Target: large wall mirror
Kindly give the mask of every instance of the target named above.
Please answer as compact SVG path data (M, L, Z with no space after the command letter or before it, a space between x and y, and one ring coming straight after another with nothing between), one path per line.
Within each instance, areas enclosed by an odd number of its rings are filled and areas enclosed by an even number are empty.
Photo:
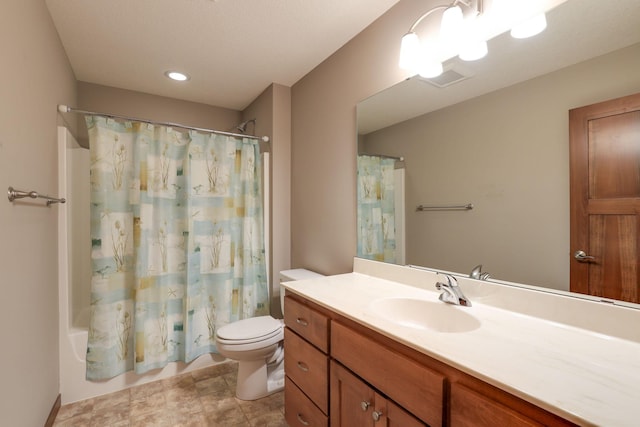
M369 157L387 159L387 173L399 175L400 186L395 189L392 244L398 246L396 254L387 258L379 243L373 242L379 254L371 258L468 274L478 264L495 279L568 291L571 256L569 244L569 139L568 110L640 91L640 1L636 0L569 0L547 13L548 29L532 39L516 40L505 33L489 41L489 55L478 61L465 63L452 60L445 64L445 73L460 80L448 85L413 77L358 103L358 179L370 172L364 169ZM369 225L360 223L361 209L359 205L358 245L360 249L373 241L367 234ZM417 210L419 206L436 207L432 210Z

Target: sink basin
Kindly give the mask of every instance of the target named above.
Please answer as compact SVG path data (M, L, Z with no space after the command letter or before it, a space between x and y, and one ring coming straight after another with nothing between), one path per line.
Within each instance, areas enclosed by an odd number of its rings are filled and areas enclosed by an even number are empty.
M450 333L471 331L479 328L481 324L479 320L471 314L464 312L466 308L444 303L412 298L385 298L372 301L370 307L375 314L391 322L404 326L421 329Z

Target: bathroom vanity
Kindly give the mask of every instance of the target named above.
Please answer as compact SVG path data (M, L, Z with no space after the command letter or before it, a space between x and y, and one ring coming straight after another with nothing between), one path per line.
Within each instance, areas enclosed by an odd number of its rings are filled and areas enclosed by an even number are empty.
M514 288L471 280L460 280L460 285L472 303L472 307L457 307L439 301L434 282L443 279L432 272L357 259L352 273L318 279L286 283L285 316L285 416L289 426L448 426L637 425L637 404L640 400L640 339L632 326L619 328L616 333L608 334L606 328L639 320L638 310L547 294L524 288ZM593 311L582 314L572 313L576 305L593 304ZM592 322L595 315L608 315L608 321Z

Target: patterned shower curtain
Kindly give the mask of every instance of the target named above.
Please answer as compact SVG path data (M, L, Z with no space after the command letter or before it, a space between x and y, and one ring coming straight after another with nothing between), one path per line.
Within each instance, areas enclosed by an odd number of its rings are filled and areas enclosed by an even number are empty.
M216 352L215 335L218 327L239 319L268 314L268 297L264 243L260 153L258 143L253 139L195 132L183 133L168 127L135 122L122 122L98 116L88 116L86 120L91 146L91 227L92 249L91 317L87 353L87 380L106 379L130 370L142 373L178 360L188 362L205 353Z
M358 233L357 256L364 258L393 263L396 261L395 226L394 179L395 160L377 156L359 155L357 159L357 223Z

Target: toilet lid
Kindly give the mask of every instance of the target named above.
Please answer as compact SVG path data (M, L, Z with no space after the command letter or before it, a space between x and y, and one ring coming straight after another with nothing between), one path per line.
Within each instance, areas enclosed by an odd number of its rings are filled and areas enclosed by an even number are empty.
M233 340L244 341L257 338L270 336L279 331L283 325L281 321L270 316L261 316L241 320L233 322L218 329L217 334L218 337L225 340Z

